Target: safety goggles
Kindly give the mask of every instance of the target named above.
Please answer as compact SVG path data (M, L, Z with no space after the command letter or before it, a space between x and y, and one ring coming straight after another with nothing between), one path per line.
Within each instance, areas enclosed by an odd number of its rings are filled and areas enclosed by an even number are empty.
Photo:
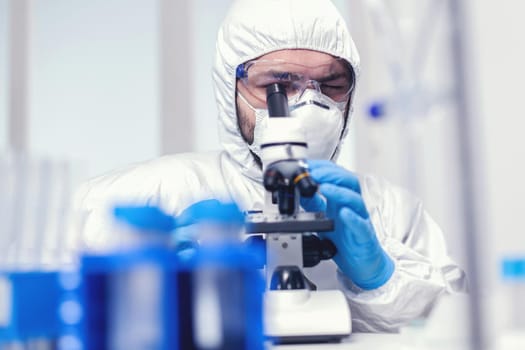
M236 72L236 76L245 86L252 95L262 101L266 101L266 87L271 84L276 83L282 84L286 89L288 98L290 99L300 95L308 88L316 89L336 102L340 102L347 101L354 87L355 79L352 70L344 59L336 59L329 63L322 65L311 66L288 62L284 60L272 59L274 60L257 60L249 61L238 66Z

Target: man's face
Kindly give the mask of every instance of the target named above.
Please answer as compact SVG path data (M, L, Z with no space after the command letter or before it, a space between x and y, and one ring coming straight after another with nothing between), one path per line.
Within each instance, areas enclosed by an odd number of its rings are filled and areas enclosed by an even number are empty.
M309 77L325 85L329 88L335 87L343 89L343 82L351 78L351 73L349 68L344 61L328 54L316 51L300 49L287 49L272 52L258 58L257 61L280 62L287 62L283 64L286 68L294 66L293 72L285 72ZM255 112L236 94L237 117L242 136L248 144L252 144L254 139L255 117ZM241 94L247 100L249 104L255 108L267 109L265 97L261 95L261 91L264 91L264 80L261 80L257 90L251 87L239 79L236 84L237 92ZM347 115L346 110L344 115Z

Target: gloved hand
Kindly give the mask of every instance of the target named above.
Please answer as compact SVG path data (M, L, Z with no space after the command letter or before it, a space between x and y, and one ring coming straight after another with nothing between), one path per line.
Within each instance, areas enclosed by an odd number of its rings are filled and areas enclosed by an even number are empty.
M388 281L394 270L394 265L392 260L384 251L378 241L362 197L359 181L355 175L330 161L308 161L312 178L320 184L319 192L324 196L324 198L317 193L313 198L301 198L301 204L306 211L326 211L328 217L334 220L335 228L333 232L319 234L321 238L332 240L339 252L333 257L340 270L358 286L363 289L368 290L378 288Z

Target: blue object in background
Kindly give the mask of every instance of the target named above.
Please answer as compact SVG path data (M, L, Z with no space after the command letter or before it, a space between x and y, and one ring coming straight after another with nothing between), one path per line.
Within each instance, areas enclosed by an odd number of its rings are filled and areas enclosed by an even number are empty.
M501 301L508 304L500 305L503 307L507 307L505 315L505 319L501 319L501 323L509 330L518 334L524 334L525 330L525 304L524 300L525 290L525 256L510 256L502 259L501 264L501 274L503 287L501 290L503 298Z
M148 245L146 240L146 245L133 249L81 256L79 269L69 271L0 273L0 290L8 291L4 301L10 302L8 326L0 326L0 344L21 343L35 339L45 339L60 350L148 349L171 350L199 349L230 350L263 350L262 296L265 284L258 268L264 259L264 252L232 240L217 240L211 245L198 246L183 258L178 251L159 245ZM185 226L201 222L218 225L223 230L234 230L243 223L244 217L234 204L225 204L212 200L197 203L186 211L179 222ZM115 210L115 216L135 228L138 234L145 232L172 233L178 220L153 207L121 207Z
M372 103L371 103L368 109L368 115L373 119L380 119L386 115L386 111L385 104L384 102L377 101Z
M84 350L126 349L133 345L138 349L176 349L254 350L263 349L262 310L262 294L264 290L264 282L256 266L263 257L259 254L240 245L228 245L198 248L189 258L180 259L176 253L165 249L152 249L123 252L111 255L85 256L82 260L82 285L78 292L82 307L83 320L72 334L80 334ZM213 341L221 340L212 347L204 347L202 342ZM153 324L157 333L140 332ZM205 323L200 322L202 314L198 310L205 311ZM215 340L210 335L210 329L215 329ZM150 315L139 314L140 310L144 310ZM141 279L148 283L137 284ZM210 294L215 302L210 303ZM220 315L214 318L209 315ZM136 290L141 285L140 292Z
M226 244L222 246L202 247L188 260L184 260L177 269L177 286L179 313L179 328L178 349L250 350L263 350L263 333L262 297L264 290L264 282L261 274L257 269L264 257L263 252L252 250L240 245Z
M101 350L108 349L177 349L174 340L171 336L176 325L177 317L175 310L176 291L169 282L176 255L165 249L155 248L148 248L102 255L85 255L81 261L82 284L76 293L81 302L83 318L73 332L79 334L84 350L93 349Z
M181 256L178 251L162 246L146 246L136 249L100 255L86 255L81 258L81 283L79 288L71 291L71 300L79 300L82 307L82 317L80 323L71 323L63 332L75 345L75 339L82 344L83 350L126 349L166 349L258 350L263 350L262 310L263 278L257 269L264 257L264 253L245 246L240 242L219 239L211 245L195 246L191 253ZM117 207L114 212L116 218L131 225L137 232L178 233L173 229L200 223L215 224L222 230L234 230L244 223L244 217L235 204L223 204L213 199L193 204L177 218L171 217L155 207ZM215 230L208 225L204 229Z
M2 295L10 300L10 310L6 310L10 316L6 326L0 326L0 342L22 341L22 342L34 339L56 339L59 337L61 328L58 318L58 313L62 292L59 282L58 273L54 272L33 272L16 272L0 273L3 283L8 285L11 292L11 296Z

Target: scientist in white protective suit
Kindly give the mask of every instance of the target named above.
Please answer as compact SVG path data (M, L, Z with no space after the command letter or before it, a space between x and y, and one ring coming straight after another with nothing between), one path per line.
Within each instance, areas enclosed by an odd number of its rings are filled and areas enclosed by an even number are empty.
M215 199L226 202L233 201L243 210L262 210L264 194L260 157L260 144L268 116L265 101L265 86L278 81L286 86L292 115L298 117L305 129L309 150L311 175L320 185L320 195L301 203L305 210L324 210L335 222L335 232L328 233L339 251L332 261L326 261L305 272L321 288L339 288L346 294L352 313L353 330L369 332L394 331L412 319L426 317L441 295L465 290L465 274L447 255L446 245L440 229L423 209L421 203L402 190L372 176L358 176L330 161L336 159L340 143L347 131L352 111L352 100L359 74L359 56L346 25L332 3L326 0L242 0L234 2L218 33L213 79L219 114L220 136L223 150L215 153L192 153L167 156L93 179L80 187L76 196L76 205L84 219L83 242L90 249L112 244L110 208L116 203L156 204L170 214L179 215L186 209L204 200Z

